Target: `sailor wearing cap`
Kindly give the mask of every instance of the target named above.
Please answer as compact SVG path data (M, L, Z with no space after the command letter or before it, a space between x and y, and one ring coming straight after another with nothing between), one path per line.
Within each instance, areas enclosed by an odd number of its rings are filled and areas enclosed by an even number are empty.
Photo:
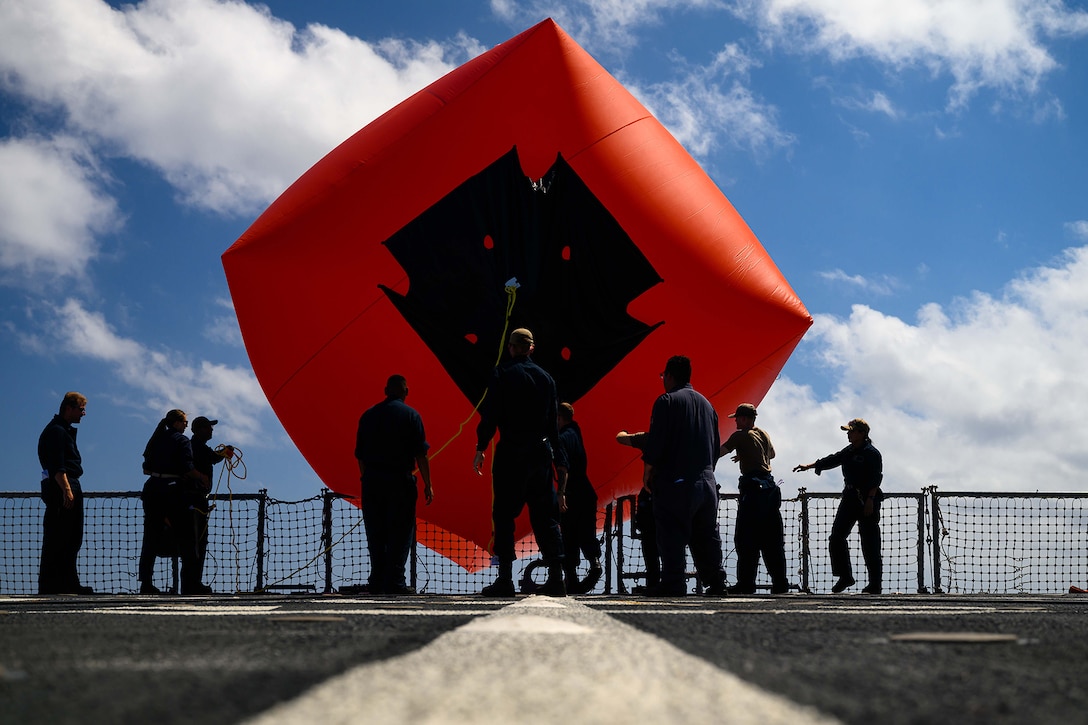
M786 568L783 520L781 516L781 491L771 472L770 459L775 457L775 451L767 432L755 426L757 411L754 405L744 402L729 417L735 420L737 429L721 446L720 457L735 451L733 460L739 464L740 473L738 507L734 539L737 555L737 584L727 589L730 594L755 594L757 570L761 553L768 572L772 579L771 594L782 594L789 590Z
M795 466L794 473L814 469L818 475L824 470L841 466L845 485L829 539L829 550L833 575L838 577L831 591L838 593L855 584L849 552L848 537L857 522L863 555L869 577L868 585L863 589L863 593L879 595L882 591L882 561L879 522L879 509L883 495L880 487L882 482L882 456L870 440L870 426L864 419L856 418L839 427L847 433L849 445L841 450L811 463Z

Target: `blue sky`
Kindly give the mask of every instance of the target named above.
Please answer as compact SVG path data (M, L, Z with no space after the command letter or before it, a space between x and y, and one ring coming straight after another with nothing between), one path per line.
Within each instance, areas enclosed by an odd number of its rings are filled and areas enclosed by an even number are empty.
M1088 5L1044 0L670 0L307 2L240 3L209 0L156 0L127 4L80 0L0 0L0 452L7 463L0 490L35 490L37 483L36 438L67 389L80 390L91 399L80 433L88 490L135 490L141 486L140 453L153 425L170 407L221 419L215 440L243 448L250 476L234 490L266 489L283 501L314 496L322 486L275 419L248 365L219 257L279 193L334 146L389 108L476 54L552 16L650 109L701 163L754 230L816 320L760 409L760 424L770 432L779 455L775 468L787 489L835 490L842 479L789 473L789 468L846 445L838 425L857 415L870 420L891 490L1079 490L1088 472L1088 384L1083 373L1088 339ZM733 466L719 470L724 483L734 480Z

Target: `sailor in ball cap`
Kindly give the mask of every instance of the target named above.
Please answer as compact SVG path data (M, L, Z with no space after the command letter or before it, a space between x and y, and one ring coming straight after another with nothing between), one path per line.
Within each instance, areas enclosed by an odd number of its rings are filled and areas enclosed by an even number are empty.
M768 572L772 579L771 594L787 593L790 585L787 579L783 521L781 515L781 491L771 472L770 459L775 457L775 451L767 432L755 426L757 411L755 405L743 402L729 418L734 418L737 430L721 445L720 457L735 452L732 460L738 463L740 471L738 507L734 541L737 553L737 584L728 588L729 594L751 594L756 592L756 579L761 552Z
M207 493L210 488L210 482L214 475L214 465L225 459L232 458L234 450L232 446L219 446L220 450L213 450L208 444L214 433L213 428L220 421L203 416L199 416L191 422L191 442L193 453L194 467L206 476L209 482L204 492Z
M220 421L202 416L197 416L191 423L191 443L194 468L204 476L207 482L189 487L185 489L188 507L192 511L191 522L193 529L191 536L182 537L185 546L195 548L195 570L191 593L212 593L211 588L202 583L208 540L209 519L210 509L208 495L211 489L211 482L214 477L214 466L223 460L231 458L234 450L232 446L222 446L216 451L207 444L213 436L213 428Z
M868 571L869 581L862 593L877 594L882 593L882 562L879 520L879 510L882 497L882 457L870 439L870 426L864 419L855 418L839 428L847 433L849 445L838 452L810 463L797 466L793 469L796 473L814 468L818 476L823 470L841 466L845 485L829 539L829 550L833 574L838 578L831 590L837 594L855 584L849 552L848 536L857 522L865 564Z
M848 422L847 424L840 426L840 429L848 432L856 430L863 434L865 438L868 438L870 430L869 424L863 419L859 418L855 418Z

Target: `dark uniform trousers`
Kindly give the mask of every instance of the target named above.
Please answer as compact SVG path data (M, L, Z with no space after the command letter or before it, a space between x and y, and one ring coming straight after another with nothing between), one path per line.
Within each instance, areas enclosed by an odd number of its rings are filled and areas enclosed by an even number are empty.
M168 505L175 534L179 557L181 561L181 587L183 593L192 593L202 584L203 560L198 547L198 513L196 509L201 505L202 495L197 482L192 479L181 479L177 485L170 488L168 496Z
M713 586L722 584L722 551L718 520L718 492L712 469L708 468L701 475L687 479L673 480L655 474L653 482L653 511L656 523L658 548L661 560L661 593L668 595L681 595L686 593L686 548L690 549L696 569L705 585Z
M193 491L189 498L191 509L191 516L193 527L193 538L196 549L197 582L203 582L203 573L209 538L209 510L210 504L208 495L202 491Z
M565 562L568 572L576 570L582 554L590 561L600 559L601 553L600 543L597 537L597 498L576 492L572 497L568 483L567 500L568 510L560 514L561 531L563 535Z
M168 526L168 507L167 500L168 480L150 476L145 483L141 493L141 498L144 515L144 529L138 571L138 578L141 583L152 584L156 560L158 555L173 556L176 552L176 546L169 540L172 536Z
M501 438L497 444L492 471L493 479L493 516L494 555L503 563L511 563L516 559L514 545L515 520L524 507L528 505L531 526L544 561L550 565L562 562L564 548L558 517L558 505L553 480L552 458L547 444L543 440L517 444Z
M52 593L76 593L80 583L77 571L77 561L83 535L83 493L78 478L68 477L74 500L71 508L64 508L61 489L52 477L41 481L41 497L46 506L43 518L43 533L39 580L39 592L43 594Z
M169 557L178 556L181 561L181 588L182 594L200 585L203 565L197 549L197 534L194 507L199 497L198 493L190 488L190 484L176 478L149 477L144 486L141 495L145 517L138 576L140 583L153 583L156 560L158 556Z
M852 487L847 487L844 491L837 510L829 539L829 551L833 576L853 578L848 538L856 522L859 532L863 556L869 574L869 585L880 589L882 585L882 563L880 529L879 527L880 495L874 501L872 516L863 516L864 504L860 492Z
M783 589L788 586L784 545L784 529L781 514L781 490L770 475L762 476L747 475L740 477L738 507L734 539L737 555L737 567L738 587L754 591L760 554L776 589Z
M646 573L646 586L652 588L659 584L661 573L660 559L657 542L657 533L653 510L653 498L651 493L643 487L637 495L635 514L635 523L641 538L641 545Z
M392 587L405 586L405 566L410 553L415 525L415 511L418 494L416 477L410 473L393 473L381 471L368 466L361 481L361 503L371 567L368 583L371 593L381 593Z

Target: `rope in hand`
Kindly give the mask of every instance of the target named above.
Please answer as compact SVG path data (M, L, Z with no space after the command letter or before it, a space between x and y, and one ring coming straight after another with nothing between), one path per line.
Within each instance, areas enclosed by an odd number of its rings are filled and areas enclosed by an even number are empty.
M228 483L231 476L240 480L245 480L247 476L247 469L243 459L243 453L240 448L230 445L225 445L221 444L213 448L214 452L224 459L223 464L223 468L228 474ZM240 473L235 472L238 468L242 469Z
M505 283L504 290L507 296L503 330L500 340L498 352L494 365L495 368L501 363L506 346L506 339L512 314L516 301L517 291L520 286L515 276ZM462 434L464 428L473 418L486 397L487 391L485 387L484 392L473 408L469 415L459 426L457 432L431 455L431 459L440 454Z

